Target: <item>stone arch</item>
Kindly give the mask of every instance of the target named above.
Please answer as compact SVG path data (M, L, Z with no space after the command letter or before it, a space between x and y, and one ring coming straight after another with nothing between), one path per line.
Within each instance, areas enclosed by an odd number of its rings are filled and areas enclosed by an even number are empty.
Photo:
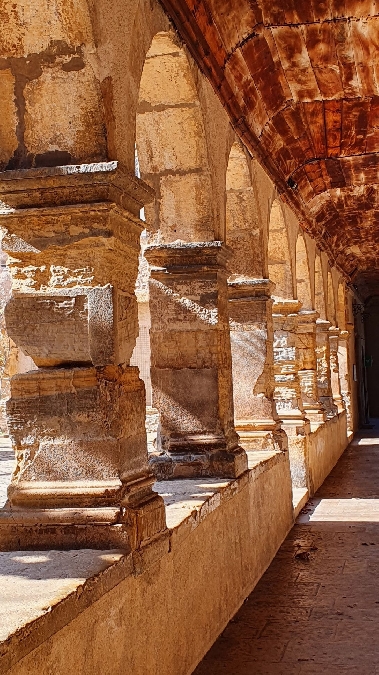
M301 231L299 232L296 243L296 273L297 295L298 300L302 303L302 310L312 310L313 308L310 275L310 271L308 253L304 237Z
M315 260L315 310L319 313L320 319L326 319L326 311L325 292L323 271L322 267L321 256L317 253Z
M195 84L187 57L174 35L168 32L161 32L156 34L147 53L141 79L136 124L136 141L141 177L154 187L156 196L155 203L147 207L146 214L149 230L157 235L158 241L167 243L178 240L185 241L211 241L214 237L211 183L202 113Z
M271 208L269 226L268 253L268 267L270 280L275 283L275 287L273 295L277 297L289 299L293 299L293 282L291 260L287 229L280 200L275 199Z
M231 280L243 277L248 278L258 278L262 276L262 242L260 221L249 163L245 150L239 141L235 141L230 150L226 176L226 242L232 251L232 256L228 266Z

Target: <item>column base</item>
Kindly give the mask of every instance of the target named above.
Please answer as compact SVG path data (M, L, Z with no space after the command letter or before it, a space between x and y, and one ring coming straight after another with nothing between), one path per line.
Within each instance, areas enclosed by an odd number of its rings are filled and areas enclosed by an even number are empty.
M179 453L165 452L159 453L151 453L149 459L150 467L158 480L166 480L180 478L215 477L232 478L238 477L248 469L247 456L245 451L242 447L238 446L231 451L223 449L217 448L200 451L194 448L193 452Z
M164 501L158 494L151 492L148 497L134 505L97 508L32 508L12 507L9 502L0 511L0 551L25 550L49 550L80 549L85 548L101 550L118 548L129 552L142 549L158 539L165 536L167 532Z

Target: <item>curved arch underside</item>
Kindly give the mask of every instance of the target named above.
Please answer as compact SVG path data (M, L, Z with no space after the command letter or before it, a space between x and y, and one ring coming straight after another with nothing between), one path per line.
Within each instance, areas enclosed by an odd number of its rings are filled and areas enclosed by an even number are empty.
M281 191L294 206L308 230L335 263L349 276L377 283L376 263L379 235L379 2L368 0L162 0L198 63L210 78L245 143L259 158Z

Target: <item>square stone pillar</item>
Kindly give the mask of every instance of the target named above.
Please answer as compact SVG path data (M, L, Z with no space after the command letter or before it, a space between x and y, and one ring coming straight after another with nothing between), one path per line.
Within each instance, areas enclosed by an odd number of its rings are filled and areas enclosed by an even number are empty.
M331 326L329 330L330 358L331 389L332 393L333 402L337 409L338 413L342 412L344 408L343 400L341 392L340 379L340 375L338 359L338 351L340 335L340 331L337 327Z
M349 349L351 334L354 330L353 324L348 324L347 330L340 330L339 336L338 353L338 363L341 393L344 408L346 412L347 420L347 431L349 435L354 433L353 425L352 410L351 373L351 362Z
M1 223L6 232L2 242L12 274L12 295L5 312L7 331L16 344L33 359L38 369L13 377L7 409L8 424L17 462L8 492L8 503L0 512L0 548L111 548L140 549L166 532L163 500L152 489L154 478L148 465L145 425L145 390L136 368L128 366L138 331L136 300L134 290L138 266L139 240L142 224L138 217L140 207L152 197L150 188L118 167L116 162L102 164L36 169L0 174Z
M245 450L261 450L266 449L286 450L288 446L285 433L281 427L274 400L273 337L272 304L271 291L274 285L267 279L245 279L228 281L229 295L229 309L232 362L235 427L240 439L240 443Z
M316 321L316 346L317 368L317 380L318 398L322 405L325 411L327 420L337 414L337 408L333 401L331 385L330 352L329 330L331 325L330 322L319 318Z
M316 339L316 321L319 316L317 312L312 310L300 310L298 315L297 330L297 343L299 355L299 369L298 371L303 408L306 416L309 420L311 424L311 429L317 429L326 420L326 412L318 399L317 376Z
M215 476L236 477L247 469L247 455L238 443L239 439L234 427L232 370L228 310L228 292L226 272L227 248L220 242L200 243L176 243L147 247L145 256L151 266L150 289L151 335L151 373L153 393L153 404L160 412L160 452L151 457L151 461L156 475L162 478L198 476Z
M276 299L273 306L274 338L274 371L275 387L274 396L278 414L282 422L282 427L287 434L292 481L295 487L308 487L308 436L310 432L310 424L305 415L302 400L299 373L298 326L298 314L301 304L298 300Z

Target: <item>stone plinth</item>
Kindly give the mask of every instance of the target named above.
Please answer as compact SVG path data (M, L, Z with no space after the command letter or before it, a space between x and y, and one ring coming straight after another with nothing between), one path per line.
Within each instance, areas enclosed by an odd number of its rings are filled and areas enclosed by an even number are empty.
M297 300L291 300L275 298L273 309L274 337L274 377L275 385L274 396L278 414L288 438L291 472L294 487L308 487L308 436L310 432L310 424L305 415L302 400L299 373L298 326L298 313L302 304Z
M237 476L247 469L246 453L238 444L238 436L234 427L232 372L229 325L227 306L228 300L226 271L225 266L228 254L226 247L219 242L185 244L179 243L148 247L144 253L151 266L150 291L151 333L151 374L153 393L153 405L160 411L160 447L162 452L151 458L152 466L160 478L183 476Z
M134 290L138 267L139 238L142 227L138 217L140 207L152 197L150 188L112 162L107 164L62 167L0 174L1 221L6 231L3 242L12 274L12 296L5 310L7 330L17 346L33 359L38 369L12 378L10 399L7 405L7 418L17 463L8 492L8 502L0 514L0 543L2 548L107 547L140 548L165 531L164 504L152 490L154 478L148 466L145 425L145 391L137 369L128 366L138 332L137 306Z
M300 310L298 315L297 328L297 343L299 358L299 369L298 371L303 408L307 418L309 419L312 428L316 428L325 421L326 417L325 411L318 399L317 378L316 335L316 321L319 316L317 312L310 310Z
M332 394L331 383L330 356L330 351L329 330L331 326L330 322L319 318L316 321L316 347L317 369L317 382L318 398L322 405L325 411L327 420L332 417L337 413L337 408L334 403Z
M242 446L247 450L275 449L282 450L287 448L286 436L281 428L273 397L274 390L273 381L273 332L271 291L274 285L267 279L244 279L228 281L229 297L229 309L233 378L233 386L235 425Z

